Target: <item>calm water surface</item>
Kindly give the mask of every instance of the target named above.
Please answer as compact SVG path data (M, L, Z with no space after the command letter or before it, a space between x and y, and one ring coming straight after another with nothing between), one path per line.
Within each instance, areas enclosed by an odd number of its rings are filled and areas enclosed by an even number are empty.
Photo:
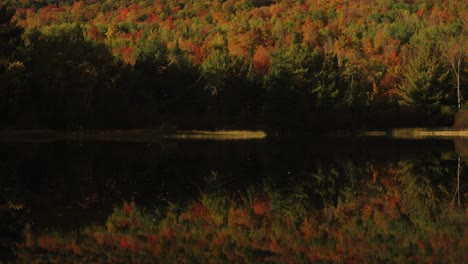
M468 192L467 143L463 140L401 140L371 137L329 137L294 142L266 141L171 141L144 143L100 142L0 143L0 260L16 263L206 263L258 263L357 262L460 262L468 258Z

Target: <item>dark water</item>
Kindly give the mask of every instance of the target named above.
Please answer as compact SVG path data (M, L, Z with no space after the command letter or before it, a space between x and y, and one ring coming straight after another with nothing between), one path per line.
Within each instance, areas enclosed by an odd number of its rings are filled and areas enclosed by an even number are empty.
M264 141L171 141L156 143L65 142L43 143L0 143L0 204L1 224L0 253L3 260L17 263L46 262L81 262L194 263L211 261L215 263L262 262L360 262L364 261L407 262L452 262L467 258L468 238L468 212L465 206L468 201L468 179L463 140L401 140L372 137L329 137L294 142Z

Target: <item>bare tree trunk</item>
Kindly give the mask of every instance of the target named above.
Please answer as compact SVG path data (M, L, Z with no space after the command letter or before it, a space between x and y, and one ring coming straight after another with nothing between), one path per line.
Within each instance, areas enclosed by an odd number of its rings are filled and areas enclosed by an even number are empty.
M452 204L456 205L457 209L462 207L460 196L460 183L461 165L461 158L459 155L458 159L457 168L457 185L456 189L455 194L452 200ZM455 203L455 199L457 200L456 204Z
M457 66L453 65L454 66L454 70L457 80L457 94L458 106L458 110L462 109L461 108L461 102L460 85L460 74L461 62L461 58L458 58L457 61Z

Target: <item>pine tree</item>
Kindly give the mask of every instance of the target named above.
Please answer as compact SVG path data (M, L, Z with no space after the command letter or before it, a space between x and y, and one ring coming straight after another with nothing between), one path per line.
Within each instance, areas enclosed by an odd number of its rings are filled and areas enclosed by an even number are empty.
M447 91L445 91L446 81L449 72L442 64L440 60L440 51L433 45L429 45L423 46L421 44L416 53L407 66L403 78L399 93L400 97L399 103L412 109L419 112L434 114L440 113L443 101L446 97Z

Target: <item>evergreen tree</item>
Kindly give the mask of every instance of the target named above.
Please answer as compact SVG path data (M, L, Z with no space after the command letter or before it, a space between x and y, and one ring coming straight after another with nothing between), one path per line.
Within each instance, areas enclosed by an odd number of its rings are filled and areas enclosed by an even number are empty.
M449 72L447 68L442 65L440 58L440 51L433 45L420 45L418 48L416 53L411 59L406 67L406 71L404 71L403 81L400 87L399 93L400 97L399 103L416 111L431 114L436 114L440 113L443 103L447 96L447 84L446 80Z
M15 10L6 3L0 3L0 85L0 126L7 125L11 125L20 109L19 99L24 87L24 63L18 60L17 49L22 46L21 39L22 29L10 22Z

